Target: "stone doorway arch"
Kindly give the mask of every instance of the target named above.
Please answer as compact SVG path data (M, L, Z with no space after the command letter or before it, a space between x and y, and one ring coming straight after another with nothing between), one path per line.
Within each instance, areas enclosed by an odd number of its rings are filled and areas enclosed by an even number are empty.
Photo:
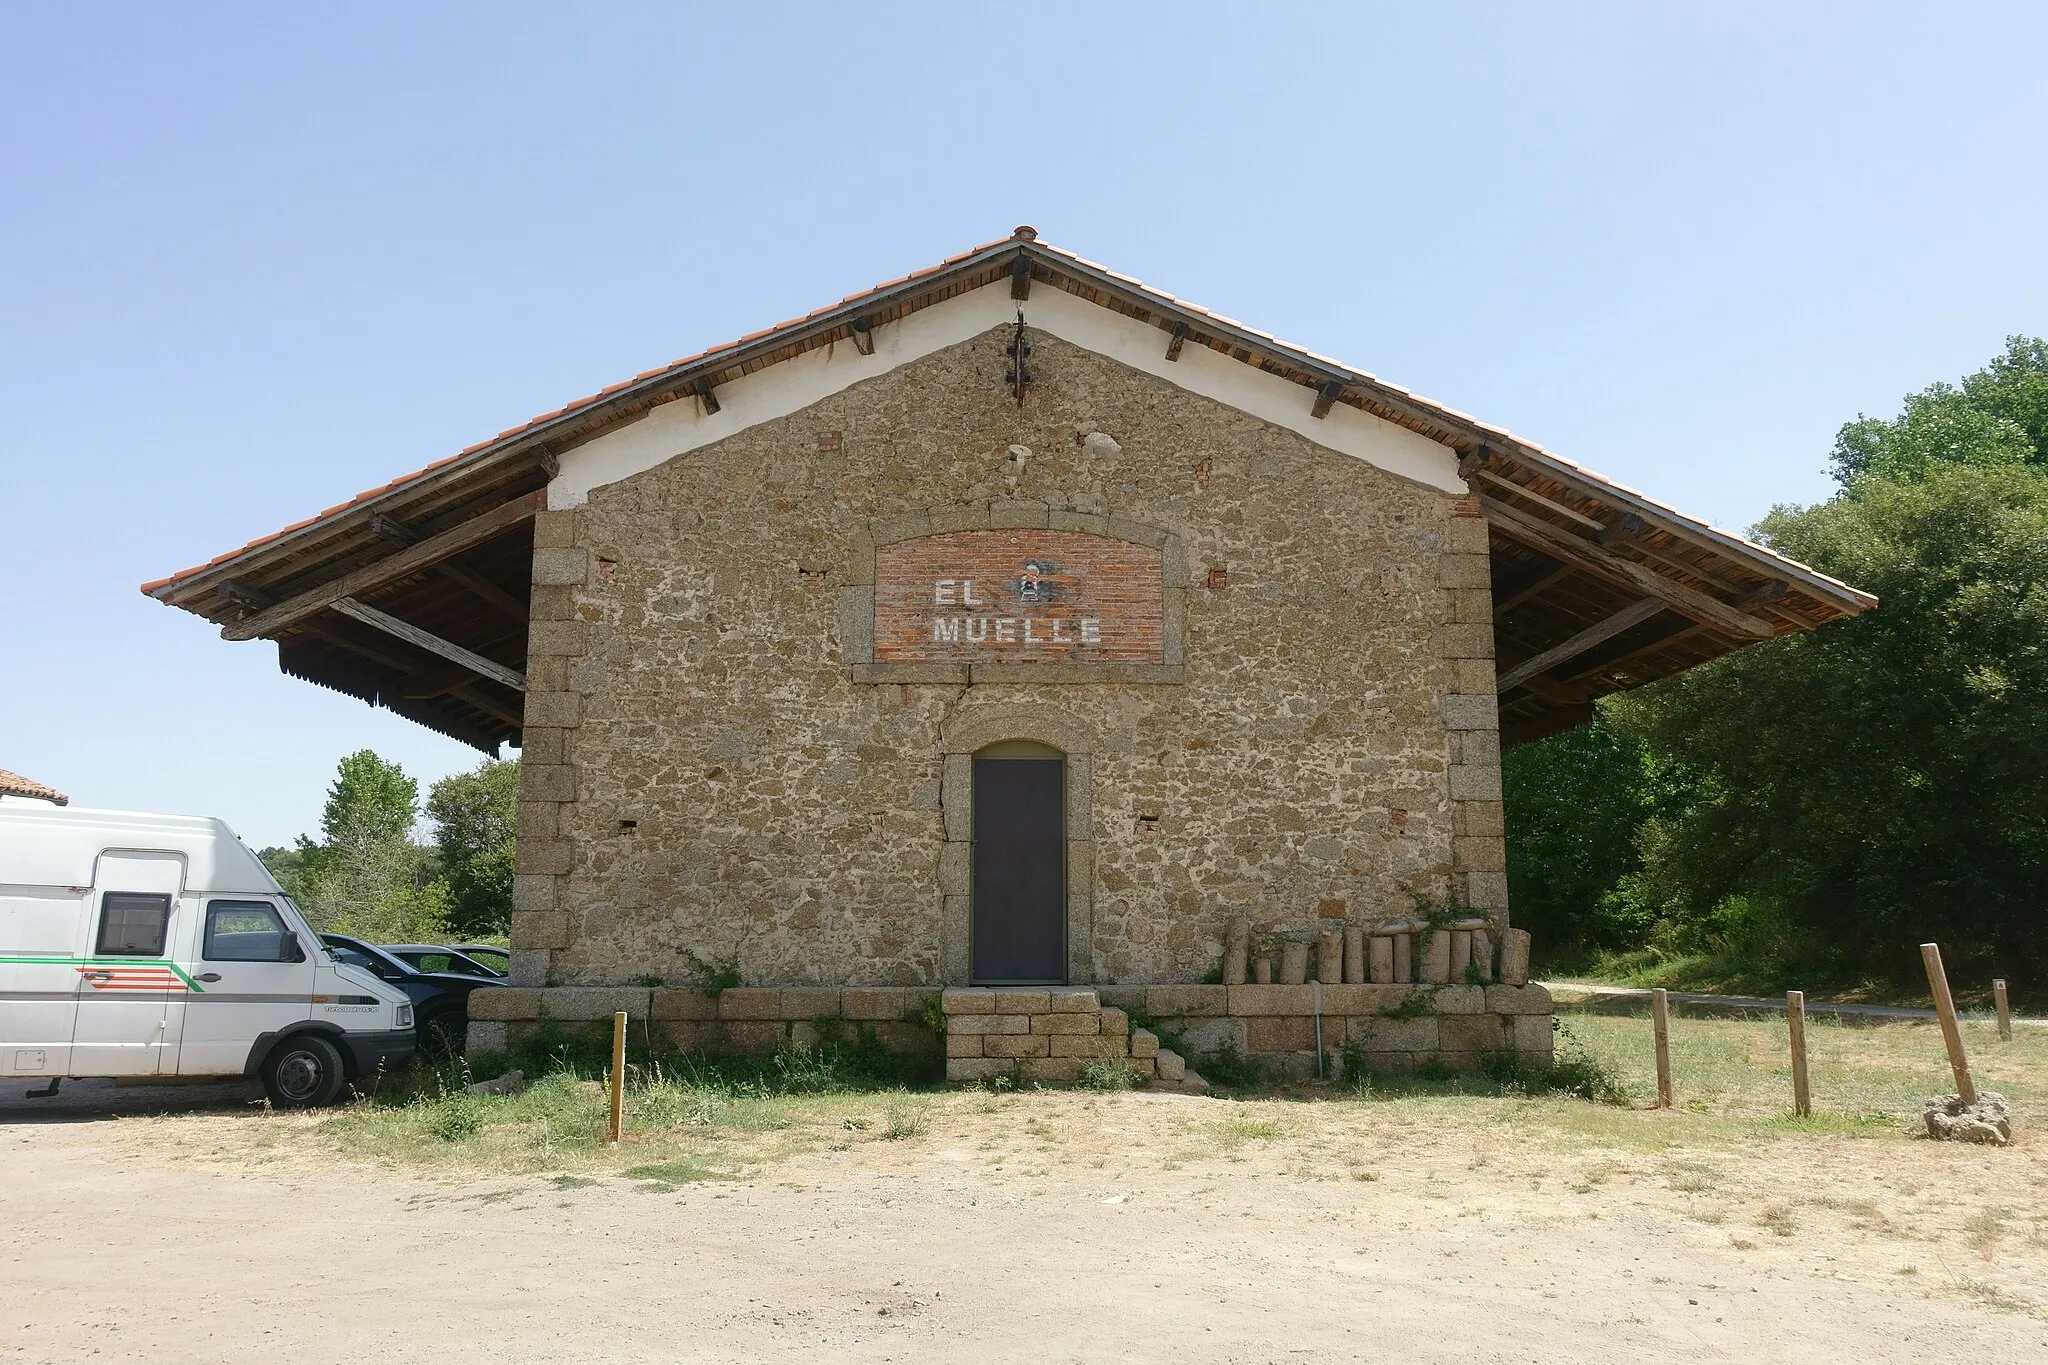
M1010 703L961 707L942 727L943 760L941 799L945 837L940 866L943 895L941 966L943 984L968 985L973 977L974 763L976 752L1019 742L1044 746L1064 757L1064 804L1066 984L1090 984L1094 979L1093 928L1094 844L1092 833L1093 734L1060 708L1037 703Z

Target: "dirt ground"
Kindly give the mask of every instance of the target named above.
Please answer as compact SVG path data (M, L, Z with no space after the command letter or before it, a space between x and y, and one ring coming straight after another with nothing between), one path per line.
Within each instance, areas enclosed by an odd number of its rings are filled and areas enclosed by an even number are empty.
M770 1102L697 1131L721 1159L606 1174L600 1163L511 1176L458 1160L356 1159L363 1135L343 1118L269 1114L235 1091L74 1087L57 1103L0 1096L0 1361L362 1361L420 1354L462 1361L1350 1361L1920 1360L1963 1353L2014 1361L2048 1356L2048 1143L1993 1150L1915 1141L1895 1123L1741 1124L1707 1115L1620 1110L1579 1101L1429 1097L1387 1102L1079 1094L831 1095Z

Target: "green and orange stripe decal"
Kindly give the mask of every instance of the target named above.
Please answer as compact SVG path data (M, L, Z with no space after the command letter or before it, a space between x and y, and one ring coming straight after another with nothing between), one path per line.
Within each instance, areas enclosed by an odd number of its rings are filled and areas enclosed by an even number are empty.
M204 994L204 989L177 965L162 959L122 958L86 958L59 956L0 956L0 964L23 965L73 966L95 991L182 991Z

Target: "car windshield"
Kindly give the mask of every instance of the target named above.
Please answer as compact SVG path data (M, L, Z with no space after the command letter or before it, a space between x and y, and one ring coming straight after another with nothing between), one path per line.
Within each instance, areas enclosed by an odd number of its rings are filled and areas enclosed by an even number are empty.
M329 952L338 962L363 968L388 981L398 974L392 964L380 955L367 952L355 945L342 941L323 937L323 942Z
M486 970L502 977L508 973L510 954L508 950L491 946L475 946L462 949L463 953Z
M418 971L432 973L451 973L470 976L486 976L493 975L479 964L460 954L449 951L419 950L393 950L393 955L406 962Z

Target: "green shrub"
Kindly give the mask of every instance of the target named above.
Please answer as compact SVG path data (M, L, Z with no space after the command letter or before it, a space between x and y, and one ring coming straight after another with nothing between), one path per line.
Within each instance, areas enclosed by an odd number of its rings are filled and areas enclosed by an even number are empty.
M443 1095L426 1106L425 1126L432 1135L446 1142L464 1141L476 1136L486 1124L485 1100L458 1090Z
M1226 1042L1221 1048L1202 1055L1200 1063L1196 1068L1199 1074L1213 1085L1233 1089L1248 1089L1264 1083L1269 1073L1265 1064L1240 1052L1234 1042Z
M1129 1064L1122 1059L1101 1058L1088 1061L1081 1067L1076 1083L1083 1089L1106 1092L1128 1090L1134 1086L1135 1076Z

